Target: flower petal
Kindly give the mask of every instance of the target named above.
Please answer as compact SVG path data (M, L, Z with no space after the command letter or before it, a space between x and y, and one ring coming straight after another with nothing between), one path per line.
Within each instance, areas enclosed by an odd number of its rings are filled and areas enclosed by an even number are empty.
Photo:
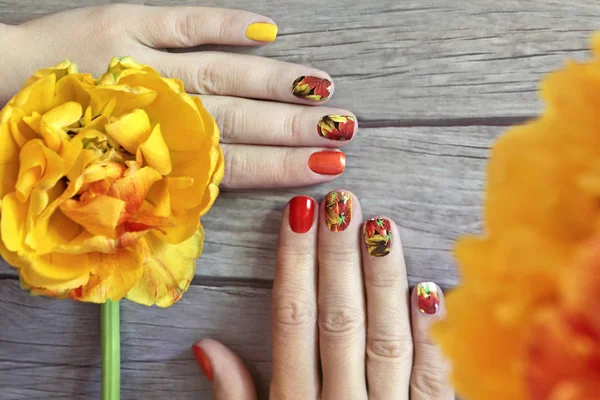
M97 303L103 303L107 300L111 300L116 301L122 299L137 282L140 278L143 272L142 261L142 256L138 250L135 248L131 250L123 249L111 254L95 253L90 253L90 263L94 265L97 269L92 274L87 284L70 292L69 297L74 300Z
M89 194L87 191L79 200L69 199L60 205L60 210L69 218L73 221L82 226L89 232L95 235L101 235L113 238L117 235L115 231L120 219L126 208L126 203L119 199L110 196Z
M195 234L184 242L175 245L167 244L151 233L139 242L143 245L142 253L144 257L144 270L142 276L138 282L126 296L129 300L146 305L151 305L155 304L160 307L167 307L178 301L189 286L195 271L195 259L201 254L204 235L203 229L200 225Z
M52 253L39 257L30 257L30 264L19 269L20 277L29 285L35 287L53 290L65 290L77 288L87 283L91 269L88 254L79 254L75 255L56 253Z
M18 201L15 193L10 193L2 198L2 217L0 220L0 230L1 238L8 251L19 253L23 251L25 235L25 225L28 207L28 202L25 203Z
M144 110L137 109L123 116L119 119L105 126L106 132L124 148L131 154L136 154L138 147L148 139L152 130L148 116Z
M67 102L56 107L42 116L40 124L41 135L49 148L57 152L61 150L64 142L68 142L70 139L64 128L69 126L79 121L82 116L82 106L75 102Z
M157 124L152 131L151 135L149 137L139 148L142 153L147 164L162 175L167 175L171 173L172 168L169 150L162 136L159 123Z

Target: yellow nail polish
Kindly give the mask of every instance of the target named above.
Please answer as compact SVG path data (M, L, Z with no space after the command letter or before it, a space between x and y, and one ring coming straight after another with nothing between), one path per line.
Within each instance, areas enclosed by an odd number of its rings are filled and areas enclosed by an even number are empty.
M253 23L247 27L246 31L246 35L249 39L257 41L268 42L273 42L276 38L278 30L278 26L273 24L267 23Z

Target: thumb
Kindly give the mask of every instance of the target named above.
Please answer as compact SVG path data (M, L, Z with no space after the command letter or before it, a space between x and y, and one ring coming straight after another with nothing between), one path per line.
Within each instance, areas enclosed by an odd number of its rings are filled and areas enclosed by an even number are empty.
M225 346L216 341L208 339L197 341L192 347L193 352L202 371L206 377L212 384L212 389L215 400L256 400L256 392L254 384L248 371L239 357Z

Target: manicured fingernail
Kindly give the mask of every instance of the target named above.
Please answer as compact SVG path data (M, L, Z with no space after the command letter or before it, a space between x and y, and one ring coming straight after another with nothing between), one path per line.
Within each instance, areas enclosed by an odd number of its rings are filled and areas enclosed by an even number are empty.
M417 285L417 305L421 313L428 314L436 314L438 310L439 306L439 302L438 289L434 283L430 282L424 282Z
M312 154L309 158L308 163L310 169L317 174L326 175L339 175L345 170L345 153L338 151L321 151Z
M272 42L276 39L278 31L277 25L269 23L253 23L246 28L246 34L247 38L257 41L266 42Z
M292 93L297 97L318 102L323 101L328 99L330 95L330 87L332 82L328 80L311 76L301 76L294 81L292 85Z
M197 345L193 345L192 348L195 357L200 368L206 377L209 381L213 381L213 372L212 367L208 358L205 353L201 347Z
M293 232L302 234L308 232L311 228L313 223L316 204L312 198L304 196L297 196L290 200L289 207L289 224Z
M356 117L348 115L328 115L321 118L318 123L317 128L319 135L327 139L338 141L345 141L349 140L353 137L356 127Z
M352 215L352 198L351 194L345 191L334 191L327 194L326 198L325 213L324 217L329 230L335 232L340 232L346 230L351 221Z
M390 252L392 236L390 220L382 218L372 218L365 221L363 229L365 243L367 247L368 251L371 256L380 257L386 256Z

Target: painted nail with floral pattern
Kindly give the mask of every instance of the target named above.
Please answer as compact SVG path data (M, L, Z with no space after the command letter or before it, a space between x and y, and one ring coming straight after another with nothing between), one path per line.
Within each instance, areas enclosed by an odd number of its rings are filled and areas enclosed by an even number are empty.
M295 80L292 85L292 92L296 97L319 102L329 99L332 82L326 79L310 76L301 76Z
M421 313L426 314L436 314L438 310L439 306L439 302L438 289L434 283L430 282L424 282L417 285L417 305Z
M317 125L317 130L320 136L329 140L342 141L347 141L351 140L355 132L356 126L356 117L349 115L327 115L320 119Z
M324 214L326 224L329 230L333 232L340 232L346 230L351 222L352 214L352 198L350 193L343 191L333 191L326 195L325 212L325 216Z
M372 218L365 221L363 228L364 238L367 249L371 256L380 257L386 256L390 252L392 236L390 221L384 218Z

